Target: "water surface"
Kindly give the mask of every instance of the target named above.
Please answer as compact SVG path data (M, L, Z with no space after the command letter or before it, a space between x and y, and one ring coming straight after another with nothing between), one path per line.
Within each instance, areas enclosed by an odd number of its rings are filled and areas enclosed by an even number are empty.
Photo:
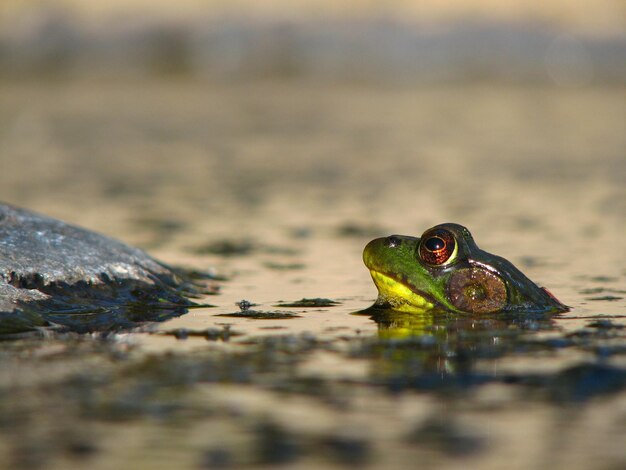
M489 468L618 468L626 464L623 442L626 419L626 253L622 243L626 226L625 89L487 86L393 88L280 82L222 85L194 82L107 83L82 81L74 83L3 83L0 89L0 197L5 201L55 216L140 246L167 263L224 275L219 294L200 299L216 307L193 309L177 319L105 338L67 334L5 342L0 347L1 465L16 468L50 467L217 468L245 465L404 467L417 461L446 468L473 465ZM447 220L468 226L480 247L507 258L573 309L555 318L411 317L372 318L353 314L371 305L377 293L360 256L369 239L394 233L414 235ZM330 298L339 305L316 307L276 306L301 299ZM242 299L254 304L250 309L281 318L248 318L240 316Z

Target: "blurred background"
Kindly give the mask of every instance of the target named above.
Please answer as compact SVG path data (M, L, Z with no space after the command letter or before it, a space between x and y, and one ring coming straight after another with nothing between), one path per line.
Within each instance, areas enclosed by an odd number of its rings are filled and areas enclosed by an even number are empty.
M242 202L246 207L297 192L308 196L388 203L386 196L425 197L444 190L434 198L447 206L435 210L470 210L466 195L469 190L485 208L481 195L493 190L498 214L503 211L497 200L516 190L501 191L507 180L549 180L544 189L567 181L574 208L579 206L580 176L624 182L624 85L626 81L626 6L619 0L598 0L592 7L580 2L450 0L426 2L403 1L289 0L254 1L184 0L174 3L143 0L88 2L73 0L4 0L0 5L0 196L6 200L39 206L57 200L57 205L106 203L117 196L146 204L159 196L165 205L174 196L187 205L217 213L226 201ZM598 198L609 198L624 213L623 192L609 192Z
M5 0L0 8L0 69L4 77L47 76L68 77L89 76L111 77L180 75L224 80L293 77L320 80L350 80L358 82L433 83L499 79L511 82L536 82L575 85L622 83L626 77L625 38L626 6L618 0L599 0L591 6L580 2L556 0L550 2L507 0L495 3L484 0L449 0L425 2L398 0L388 2L337 0L263 1L182 0L176 4L144 0L84 2L77 0Z

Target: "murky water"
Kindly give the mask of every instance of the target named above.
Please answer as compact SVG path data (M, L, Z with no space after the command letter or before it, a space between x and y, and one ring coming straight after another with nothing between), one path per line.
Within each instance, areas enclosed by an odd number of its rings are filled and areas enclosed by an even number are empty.
M244 465L314 468L344 465L403 468L421 461L427 466L501 468L619 468L626 464L623 437L626 431L626 254L623 243L626 220L626 90L622 88L574 88L479 86L397 89L293 83L214 85L196 82L104 83L85 81L53 84L3 83L0 87L0 198L122 239L171 264L216 272L225 277L219 294L202 299L216 307L193 309L186 315L141 331L106 339L73 335L5 342L0 347L0 466L18 468L85 466L92 468L221 468ZM353 315L372 304L377 292L361 260L362 247L372 238L393 233L415 235L444 220L467 225L481 248L504 256L574 309L556 318L386 318L377 323L366 315ZM334 306L286 307L278 303L323 297L340 303ZM242 299L257 304L249 308L280 318L236 317Z

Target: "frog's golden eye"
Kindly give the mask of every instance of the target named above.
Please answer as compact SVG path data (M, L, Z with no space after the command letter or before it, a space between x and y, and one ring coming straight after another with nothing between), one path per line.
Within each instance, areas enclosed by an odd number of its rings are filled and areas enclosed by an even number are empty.
M506 304L507 300L507 289L503 280L496 274L484 268L471 267L458 270L451 275L447 285L447 293L451 303L457 308L462 311L470 313L494 313L501 310Z
M419 249L419 257L425 262L431 265L439 266L454 260L457 250L456 240L450 231L443 229L434 229L425 232L421 238Z

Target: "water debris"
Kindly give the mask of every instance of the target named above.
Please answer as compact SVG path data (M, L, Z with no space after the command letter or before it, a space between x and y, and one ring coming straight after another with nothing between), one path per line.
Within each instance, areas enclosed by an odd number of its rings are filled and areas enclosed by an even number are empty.
M301 316L292 312L284 311L265 311L248 309L237 312L218 314L214 316L226 317L238 317L254 319L265 320L286 319L297 318Z
M324 436L321 440L320 444L322 448L326 449L331 459L342 465L360 466L365 465L370 461L372 454L371 444L368 440L355 436L345 435L338 435L334 434L332 435Z
M445 454L455 457L465 457L476 453L484 449L486 444L485 439L481 436L461 426L450 417L444 417L437 415L429 418L418 426L406 436L409 442L423 446L436 449Z
M197 254L210 254L225 257L245 256L253 253L258 249L258 245L249 240L237 240L227 239L225 240L217 240L195 248L191 250Z
M551 399L558 403L577 402L575 403L583 402L600 395L604 395L616 392L622 390L626 387L626 369L613 366L601 363L589 363L576 365L561 371L553 376L544 378L547 382L548 394Z
M197 330L184 328L180 328L158 332L153 334L164 335L170 335L180 340L184 340L190 337L200 337L205 339L208 341L222 341L227 342L232 337L241 336L243 333L231 330L230 326L226 325L222 328L209 328Z
M587 327L593 328L604 329L624 329L625 327L624 325L618 324L608 319L599 319L588 324Z
M216 316L235 317L240 317L258 319L287 319L300 317L296 314L288 311L263 311L250 308L258 305L247 300L242 300L235 303L241 310L237 312L216 315Z
M606 296L591 297L586 299L586 300L593 301L616 301L621 300L624 298L623 297L608 295L604 295Z
M302 298L301 300L290 302L280 302L274 305L277 307L300 308L314 308L329 307L336 306L341 304L341 302L336 301L326 298Z
M523 256L518 259L519 265L520 265L527 268L540 266L545 265L542 260L536 257L530 256Z
M258 305L245 299L235 303L240 309L242 311L246 311L250 309L251 307L256 306Z
M275 465L286 464L295 461L302 453L301 445L294 434L275 422L269 421L258 423L255 430L256 446L256 459L258 464L265 465Z
M177 234L188 226L188 223L181 220L175 220L170 218L152 217L140 217L132 220L131 222L137 227L145 231L149 239L143 243L144 247L148 246L152 248L161 246L168 242Z
M298 254L299 251L290 247L269 245L264 245L248 239L224 239L222 240L216 240L190 249L190 251L196 254L209 254L224 257L231 257L246 256L260 252L275 255L283 255L292 256Z
M614 282L618 280L616 277L604 276L595 276L590 278L590 280L594 282L607 283Z
M216 273L213 269L209 268L205 269L200 269L181 267L174 267L172 268L175 272L183 274L186 277L193 280L202 281L210 280L219 281L226 281L229 279L222 275Z
M189 224L187 222L180 220L175 220L170 218L150 217L137 217L131 221L138 227L149 229L160 234L169 234L181 231L184 228Z
M579 292L584 295L590 295L604 293L604 292L611 293L626 294L626 290L609 288L601 287L596 287L594 288L589 288L581 289Z
M284 311L267 311L255 310L250 307L256 306L258 305L246 300L241 300L235 304L240 308L240 312L235 312L215 315L217 316L232 317L240 317L256 319L286 319L299 317L300 316L292 312Z
M202 456L199 467L201 469L213 470L222 469L233 468L235 459L230 451L220 447L207 450Z
M294 227L288 231L288 233L291 238L298 239L307 239L311 237L313 233L313 229L309 227Z
M385 233L384 229L377 225L367 225L356 223L348 222L338 227L336 231L337 235L341 237L359 238L370 237L378 237Z
M285 263L269 262L269 261L264 263L263 265L269 269L281 271L296 270L300 270L305 268L307 266L303 263Z

